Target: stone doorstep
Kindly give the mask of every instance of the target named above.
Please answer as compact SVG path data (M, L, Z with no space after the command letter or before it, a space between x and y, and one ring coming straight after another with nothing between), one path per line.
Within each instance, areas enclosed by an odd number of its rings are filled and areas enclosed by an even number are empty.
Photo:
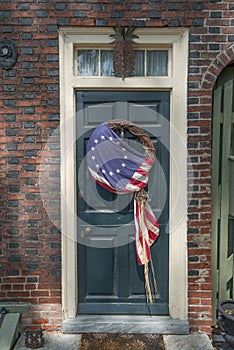
M166 350L213 350L211 342L206 334L193 334L189 335L163 335ZM44 336L45 343L42 349L45 350L77 350L81 338L81 334L51 334L45 333ZM29 350L25 346L25 339L24 335L22 335L13 350Z
M167 334L171 335L174 334L182 335L183 334L189 334L189 329L187 320L173 319L168 316L147 316L143 315L139 316L117 315L95 315L97 316L89 315L84 316L80 315L75 318L72 318L64 320L62 325L63 329L63 332L68 334L75 333L89 333L93 332L102 333L144 333Z

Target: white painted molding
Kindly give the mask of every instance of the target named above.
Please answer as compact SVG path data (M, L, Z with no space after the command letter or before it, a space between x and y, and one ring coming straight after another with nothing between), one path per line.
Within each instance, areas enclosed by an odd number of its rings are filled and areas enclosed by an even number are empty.
M74 75L74 52L77 45L90 44L96 43L105 45L109 43L110 28L73 28L61 28L59 34L60 75L61 161L61 209L62 245L62 306L65 318L74 318L77 314L78 291L77 284L77 256L76 229L77 225L76 218L76 202L75 161L76 157L75 150L75 102L74 93L75 89L105 89L134 90L141 89L159 91L171 91L170 122L171 127L170 140L170 209L169 236L169 306L171 318L187 319L187 232L187 153L186 149L187 139L186 133L187 127L187 75L188 53L188 30L183 28L145 28L137 29L137 34L140 35L139 45L148 44L157 46L166 45L172 50L170 56L171 64L170 77L138 77L125 79L109 77L78 77Z

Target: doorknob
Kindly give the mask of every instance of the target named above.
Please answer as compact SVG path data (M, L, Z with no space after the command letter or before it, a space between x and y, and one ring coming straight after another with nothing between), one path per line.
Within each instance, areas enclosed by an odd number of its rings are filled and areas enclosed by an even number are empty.
M82 239L83 238L86 236L84 235L88 235L91 231L91 228L88 226L83 230L85 231L81 230L83 231L80 231L80 235Z
M91 232L91 228L89 226L85 228L85 233L88 234Z

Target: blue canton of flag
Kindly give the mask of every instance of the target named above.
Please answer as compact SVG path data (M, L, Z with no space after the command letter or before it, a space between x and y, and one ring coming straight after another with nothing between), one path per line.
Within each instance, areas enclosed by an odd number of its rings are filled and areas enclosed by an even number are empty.
M100 184L103 187L113 192L122 193L137 191L147 186L149 172L153 164L153 160L146 157L134 149L125 142L105 123L104 123L95 129L89 140L87 150L87 158L89 170L94 180Z

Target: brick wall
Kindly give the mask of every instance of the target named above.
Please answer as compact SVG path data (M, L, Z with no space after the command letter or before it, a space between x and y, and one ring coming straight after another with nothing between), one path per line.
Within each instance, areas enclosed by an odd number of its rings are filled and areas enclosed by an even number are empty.
M211 320L211 275L210 271L211 243L210 225L211 215L211 132L212 88L215 80L219 73L234 57L231 45L234 39L234 1L203 0L191 1L147 0L128 1L116 0L58 1L17 1L1 0L0 11L0 38L8 37L16 43L18 51L18 60L16 65L9 71L0 69L0 162L1 170L0 175L1 197L0 201L1 219L1 247L0 251L1 273L0 300L28 301L34 305L31 314L24 315L24 324L42 324L49 329L58 329L61 324L61 278L60 273L61 245L59 201L60 197L59 160L59 139L57 135L49 145L47 141L59 124L59 73L58 28L62 26L98 26L133 25L141 27L190 27L188 94L188 147L194 171L189 173L190 178L189 191L192 196L188 211L189 215L188 243L189 255L189 275L188 282L189 318L192 331L203 331L210 332ZM43 191L48 191L48 187L44 184L49 182L49 204L44 202ZM44 182L39 182L42 173Z

